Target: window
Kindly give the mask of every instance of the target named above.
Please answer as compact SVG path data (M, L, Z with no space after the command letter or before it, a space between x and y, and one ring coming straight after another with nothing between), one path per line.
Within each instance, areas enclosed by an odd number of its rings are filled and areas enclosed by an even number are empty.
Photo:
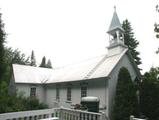
M56 87L56 100L60 100L60 92L59 87Z
M69 85L67 88L67 101L71 101L71 87Z
M31 87L30 92L30 97L36 97L36 88L35 87Z
M86 97L87 95L87 86L81 86L81 97Z

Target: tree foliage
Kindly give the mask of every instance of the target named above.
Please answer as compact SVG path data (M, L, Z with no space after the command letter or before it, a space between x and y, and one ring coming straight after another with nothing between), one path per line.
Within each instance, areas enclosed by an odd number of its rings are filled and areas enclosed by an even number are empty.
M20 51L21 50L15 49L15 50L10 47L8 49L6 46L5 51L5 60L6 64L14 64L29 65L30 64L29 57L26 57L26 55Z
M48 68L52 68L52 64L50 60L50 58L47 62L46 67Z
M45 69L46 65L46 59L45 55L42 59L41 63L39 67L44 67Z
M3 50L5 50L4 59L5 62L4 63L6 69L5 70L3 74L3 80L0 84L0 113L9 112L21 111L25 110L29 110L42 109L47 108L47 105L44 104L39 102L40 101L36 99L32 99L29 97L25 97L21 94L13 93L15 94L10 95L8 91L8 87L9 81L11 77L11 73L12 69L11 67L12 63L27 65L29 65L30 64L29 59L29 57L26 57L24 53L21 53L21 51L17 49L13 50L12 48L7 48L7 47Z
M154 26L154 31L156 34L156 38L159 38L159 23L155 23ZM156 5L156 10L159 14L159 5ZM156 52L158 55L159 51L159 47L158 50Z
M159 114L158 116L159 110L159 77L158 79L159 72L159 68L151 68L150 71L145 73L143 77L143 80L141 84L140 96L141 110L142 114L149 118L149 120L159 120Z
M131 79L129 72L126 68L122 67L119 72L118 75L118 80L116 90L115 102L113 110L113 120L129 120L130 115L137 115L138 113L137 108L138 104L137 99L136 90L134 85Z
M159 38L159 24L157 23L155 23L154 26L154 30L156 34L156 38ZM156 11L159 12L159 5L156 5Z
M6 34L4 30L4 23L3 23L1 18L2 14L0 12L0 83L1 83L3 79L3 75L5 71L5 65L4 61L5 63L4 56L4 52L5 54L4 47L4 46Z
M9 83L9 79L10 81L12 71L12 67L11 66L13 62L15 64L30 65L29 58L30 57L26 57L24 53L17 49L13 50L14 49L5 47L4 62L5 60L5 69L6 67L4 74L3 73L3 78L4 78L0 85L0 113L9 112L21 111L28 110L42 109L47 108L47 105L44 104L39 102L40 101L36 99L32 99L29 97L25 97L21 94L17 93L11 94L10 95L8 90Z
M42 59L41 63L39 67L50 68L52 68L52 65L50 59L49 59L46 64L46 59L45 55Z
M3 88L5 88L5 90L2 97L1 95L0 98L0 113L12 112L31 110L35 110L48 108L48 106L46 104L42 103L40 103L38 99L35 98L33 99L29 97L25 97L21 94L19 94L15 93L15 94L11 96L5 93L7 93L6 85L3 85Z
M5 47L4 42L5 44L5 38L6 34L4 30L4 25L2 22L1 17L1 13L0 15L0 113L8 112L12 112L25 110L29 110L38 109L47 108L47 106L45 104L39 103L40 102L36 99L26 98L23 96L16 93L12 94L14 95L9 95L8 92L8 86L11 73L11 67L12 63L22 64L24 65L28 65L29 63L29 58L26 58L25 54L21 53L18 49L14 50L11 48L9 48Z
M142 63L141 60L141 58L139 56L140 53L136 50L139 44L139 43L134 36L133 30L129 21L127 19L124 21L123 22L122 26L125 31L124 35L125 45L127 45L131 53L132 57L133 57L136 64L139 65Z
M32 66L36 66L36 61L33 49L31 55L31 61L30 65Z
M11 77L12 68L12 64L18 64L27 65L31 62L29 62L29 57L25 57L27 56L19 50L17 49L15 49L15 50L10 47L5 47L4 61L5 61L4 63L5 67L5 71L3 75L4 80L5 80L8 84Z

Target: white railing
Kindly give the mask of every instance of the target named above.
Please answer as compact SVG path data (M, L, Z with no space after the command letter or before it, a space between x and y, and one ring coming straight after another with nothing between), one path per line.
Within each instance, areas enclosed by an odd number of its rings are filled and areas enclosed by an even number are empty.
M84 111L71 109L65 108L55 108L53 109L38 110L28 111L16 112L0 114L0 120L37 120L45 118L58 117L59 119L60 120L105 120L104 114L91 112Z
M56 116L55 113L56 115L56 110L59 110L57 109L46 109L42 110L38 110L28 111L15 112L0 114L0 120L36 120L44 118L48 118L51 117Z
M58 115L60 116L57 116L61 119L59 120L103 120L104 116L100 113L89 112L85 111L77 110L65 108L62 108L58 110L60 110L60 111Z

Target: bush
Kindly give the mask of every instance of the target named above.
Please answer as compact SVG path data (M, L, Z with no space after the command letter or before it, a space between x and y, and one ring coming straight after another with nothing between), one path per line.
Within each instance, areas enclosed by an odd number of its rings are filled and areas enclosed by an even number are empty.
M12 95L9 95L7 89L7 85L4 81L1 85L0 83L0 113L13 112L24 111L31 110L35 110L48 108L48 106L46 104L42 103L40 103L38 99L34 98L27 97L27 98L22 95L24 94L18 94L16 93Z

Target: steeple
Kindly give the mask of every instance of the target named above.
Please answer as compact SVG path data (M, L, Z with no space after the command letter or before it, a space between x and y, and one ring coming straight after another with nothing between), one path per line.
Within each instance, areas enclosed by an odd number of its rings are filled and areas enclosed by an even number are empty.
M111 31L116 30L114 29L118 29L123 32L124 32L124 31L121 25L120 21L116 12L116 6L114 6L114 12L111 23L109 27L108 33L112 34L111 33Z
M123 29L119 19L116 11L116 7L114 7L114 11L113 16L111 22L111 23L107 32L109 35L109 43L108 50L108 54L112 54L112 51L122 52L120 51L124 48L128 48L124 45L124 29ZM117 50L115 49L119 48L119 50Z

